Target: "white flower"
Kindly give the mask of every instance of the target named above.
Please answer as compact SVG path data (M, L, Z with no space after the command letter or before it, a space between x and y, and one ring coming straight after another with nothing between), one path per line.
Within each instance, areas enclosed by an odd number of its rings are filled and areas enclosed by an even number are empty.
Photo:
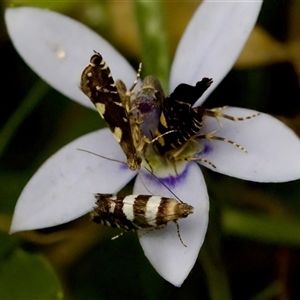
M76 150L81 148L125 162L124 154L108 129L103 129L86 135L67 145L47 160L31 179L22 192L15 209L11 232L48 227L70 221L92 210L95 205L93 193L116 193L137 174L116 163ZM51 85L62 93L85 106L92 107L91 103L79 89L81 74L88 62L93 50L99 51L107 62L115 79L121 78L129 87L135 78L135 72L121 55L104 40L85 26L69 18L50 11L33 8L8 8L5 16L9 34L17 50L30 67ZM203 77L211 77L214 81L213 85L195 105L200 105L231 68L254 25L261 6L261 1L204 1L194 15L179 44L170 75L170 92L180 83L187 83L193 85ZM261 115L248 121L238 122L223 119L221 129L215 118L207 118L205 127L208 133L218 129L218 135L237 142L247 149L247 154L230 144L222 141L208 141L210 150L204 156L216 166L215 171L248 180L263 182L276 182L293 180L300 178L300 145L298 137L288 128L277 120L266 114ZM178 238L175 225L169 223L166 229L153 231L141 237L140 241L146 255L161 276L176 286L180 286L189 273L194 264L204 239L208 222L208 213L209 207L206 186L201 171L195 162L190 162L185 167L184 171L177 176L171 174L164 180L181 200L195 207L194 213L179 223L181 236L187 247L183 247ZM159 186L144 173L140 172L135 183L134 194L149 194L144 185L154 194L164 196L171 196L165 187ZM226 114L240 117L254 114L250 110L238 108L227 108Z

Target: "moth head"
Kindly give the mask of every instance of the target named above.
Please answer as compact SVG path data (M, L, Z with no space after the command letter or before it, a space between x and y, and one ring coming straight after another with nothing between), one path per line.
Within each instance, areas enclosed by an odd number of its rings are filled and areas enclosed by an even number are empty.
M193 213L194 207L185 203L179 203L178 206L178 212L179 218L185 218L189 215Z
M130 169L130 170L134 171L138 169L139 169L140 165L142 161L141 158L137 157L139 158L135 157L131 157L127 159L127 164Z

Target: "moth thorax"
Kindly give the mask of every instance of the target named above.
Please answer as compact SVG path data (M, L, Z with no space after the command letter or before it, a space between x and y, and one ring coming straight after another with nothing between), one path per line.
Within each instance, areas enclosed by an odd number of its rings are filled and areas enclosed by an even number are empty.
M151 88L144 88L137 96L135 102L138 110L141 114L142 116L151 112L156 109L156 108L159 104L157 98L156 100L155 90L154 90Z

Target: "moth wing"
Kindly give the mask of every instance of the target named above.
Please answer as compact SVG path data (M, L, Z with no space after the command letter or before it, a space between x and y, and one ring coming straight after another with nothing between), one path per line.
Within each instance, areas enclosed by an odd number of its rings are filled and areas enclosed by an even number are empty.
M134 157L136 152L134 147L129 118L126 108L124 107L109 68L99 53L95 53L90 59L90 63L84 70L81 77L81 89L90 99L94 104L102 117L106 122L128 159Z

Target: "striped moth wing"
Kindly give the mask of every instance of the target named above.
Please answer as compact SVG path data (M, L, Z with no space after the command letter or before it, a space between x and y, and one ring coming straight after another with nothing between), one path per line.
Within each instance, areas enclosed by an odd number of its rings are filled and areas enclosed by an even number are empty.
M152 230L164 228L168 222L173 221L176 225L179 238L183 245L184 245L180 236L179 227L177 220L185 218L193 212L193 207L176 199L150 195L131 195L123 197L117 196L110 194L101 194L99 193L95 195L97 200L96 202L97 206L92 214L92 220L97 223L112 227L122 228L128 230L148 229Z
M134 145L130 122L127 109L122 102L121 97L113 79L109 68L99 53L95 51L95 54L91 57L89 65L83 70L81 78L81 89L86 96L88 96L97 109L102 118L105 120L117 141L120 145L127 158L127 164L131 170L136 170L140 166L140 161L137 155L135 146Z

